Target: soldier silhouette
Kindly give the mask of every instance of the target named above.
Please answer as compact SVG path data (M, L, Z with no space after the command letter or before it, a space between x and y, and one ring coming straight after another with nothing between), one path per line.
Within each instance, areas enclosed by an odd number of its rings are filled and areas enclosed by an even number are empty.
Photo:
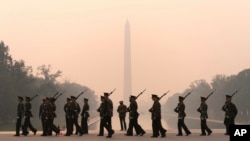
M183 136L182 132L182 128L183 128L186 134L186 136L190 135L191 133L187 127L184 122L185 116L186 118L185 108L185 104L183 102L185 98L181 96L179 96L179 102L177 106L174 110L177 114L178 112L178 132L177 136Z
M119 112L119 117L121 129L121 132L123 130L127 130L126 122L125 117L126 119L127 106L123 104L123 101L118 102L120 103L120 104L117 109L118 114Z
M223 105L222 109L225 113L224 124L226 128L226 132L225 135L229 135L230 133L229 127L230 125L234 125L235 123L235 117L236 117L238 112L237 108L233 102L232 104L231 98L232 100L232 96L230 95L226 95L226 100L224 105Z
M204 136L208 135L209 136L212 132L213 131L209 128L208 128L206 120L208 117L207 111L208 107L206 103L206 99L205 97L201 97L201 102L200 107L196 110L200 113L201 127L201 135L199 136ZM207 130L207 135L206 133Z

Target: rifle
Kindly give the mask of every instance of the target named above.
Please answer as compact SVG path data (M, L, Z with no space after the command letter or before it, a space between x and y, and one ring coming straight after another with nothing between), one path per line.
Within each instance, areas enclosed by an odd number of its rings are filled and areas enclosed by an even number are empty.
M55 97L55 101L62 95L64 94L62 93L61 93Z
M146 89L143 90L143 91L139 93L136 97L136 99L146 91Z
M87 91L87 88L77 96L75 100L76 100L83 94Z
M184 98L184 99L188 96L193 92L193 90L187 94Z
M38 94L34 95L33 97L31 97L30 101L31 101L39 95Z
M216 89L210 93L206 98L206 101L216 90Z
M161 96L160 95L159 100L166 95L167 95L168 92L169 94L169 90Z
M60 92L57 92L51 97L55 98L59 93Z
M237 92L241 89L240 88L234 92L231 96L233 97L236 93L239 93Z
M114 91L117 89L115 88L114 90L109 93L109 96L114 93Z

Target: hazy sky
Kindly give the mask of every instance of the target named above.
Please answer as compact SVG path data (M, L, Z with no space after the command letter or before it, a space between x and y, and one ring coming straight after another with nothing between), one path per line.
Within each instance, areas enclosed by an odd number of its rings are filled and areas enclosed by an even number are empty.
M23 59L28 66L33 66L34 69L43 64L51 65L53 71L59 70L63 71L63 76L61 80L68 80L85 85L95 90L97 94L117 88L116 94L123 93L123 67L124 33L125 23L128 18L131 29L132 80L132 88L134 96L147 87L147 94L155 93L161 94L168 90L172 93L184 91L193 80L206 79L209 83L216 74L223 74L230 75L235 74L244 69L249 68L250 52L250 0L0 0L0 40L4 41L10 48L10 52L13 58L17 60Z

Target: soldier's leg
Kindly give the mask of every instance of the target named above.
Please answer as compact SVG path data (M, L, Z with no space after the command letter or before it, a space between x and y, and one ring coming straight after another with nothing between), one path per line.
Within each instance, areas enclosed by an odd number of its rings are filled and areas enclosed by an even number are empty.
M125 116L123 117L124 129L125 130L127 130L127 128Z
M201 119L201 136L205 136L206 135L205 128L205 120L203 119Z
M15 136L19 136L20 134L21 122L22 118L20 117L18 117L16 123L16 132Z
M208 134L209 136L212 132L212 131L207 125L206 119L204 119L204 127Z
M34 133L35 136L37 131L36 129L35 129L31 123L30 118L28 120L28 126L30 130Z
M28 129L28 117L25 117L24 119L24 123L22 127L23 132L22 130L23 133L21 133L25 136L27 136L29 134Z
M143 129L138 122L138 118L136 118L135 121L135 125L134 125L136 132L136 134L142 136L146 133Z
M166 135L167 130L163 128L161 121L161 119L159 119L159 124L158 122L159 126L158 124L160 132L162 136L163 137L167 136Z
M159 135L159 131L157 126L157 122L156 119L152 119L152 129L153 133L152 137L158 137Z
M224 120L224 124L226 128L226 132L225 135L229 135L229 122L228 118L225 118Z
M187 127L184 121L184 120L183 118L183 122L182 126L187 136L190 134L191 134L191 133Z
M178 119L177 128L178 126L178 132L177 136L182 136L183 135L182 132L182 128L183 120L182 119Z
M129 124L127 132L125 135L130 136L134 135L133 134L134 120L135 119L129 119Z
M104 134L104 121L102 117L101 116L100 121L99 132L98 136L103 136Z
M122 118L123 117L119 116L120 125L121 129L122 132L123 129L123 123Z

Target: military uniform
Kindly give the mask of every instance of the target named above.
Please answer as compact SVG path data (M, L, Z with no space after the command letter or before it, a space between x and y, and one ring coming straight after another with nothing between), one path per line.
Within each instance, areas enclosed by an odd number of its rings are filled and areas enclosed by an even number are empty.
M114 133L114 130L112 128L112 124L113 108L113 104L112 100L108 98L109 94L110 93L104 93L104 102L103 100L104 106L103 110L104 112L104 121L103 126L108 130L108 134L107 138L111 138Z
M78 116L81 110L79 104L74 100L77 99L73 96L71 96L72 103L71 103L73 115L72 119L73 125L77 126L76 127L76 131L78 131L80 136L84 135L83 134L83 132L81 128L78 123ZM73 127L72 128L73 130Z
M51 116L52 115L50 119L49 118L50 130L50 135L52 135L52 131L54 131L56 134L56 136L59 135L60 131L60 129L54 125L54 118L56 118L57 117L56 112L55 98L51 97L53 98L50 98L51 108L51 114L52 112Z
M205 101L206 101L206 98L205 97L201 97L201 102L200 107L196 110L200 113L201 125L201 136L203 136L210 135L212 132L212 130L208 128L206 121L206 120L208 117L207 111L208 107ZM206 133L207 130L207 135Z
M29 133L27 129L27 128L31 128L30 129L34 134L35 136L37 131L34 127L33 127L30 121L30 118L33 117L31 110L32 106L30 102L31 98L30 100L30 97L26 97L26 103L24 105L24 111L25 109L24 114L24 120L23 131L23 135L27 136Z
M43 133L42 136L46 134L44 134L45 132L44 133L45 129L45 107L46 103L45 105L45 99L41 100L43 101L41 105L40 104L39 113L39 118L41 121Z
M23 97L18 96L18 100L19 102L17 108L17 114L16 129L16 134L13 136L20 136L20 130L22 122L22 119L24 115L24 105L22 101L23 101Z
M101 96L101 103L98 109L97 110L99 113L100 117L100 121L99 132L98 136L103 136L104 134L104 121L105 123L104 118L104 101L103 103L104 99L104 96ZM108 130L107 127L106 130Z
M238 112L237 109L237 108L234 103L231 102L231 97L233 96L227 95L226 96L226 101L223 107L222 108L222 109L225 113L224 124L226 127L226 131L225 135L229 135L230 133L229 127L230 125L234 125L235 123L235 117L236 117Z
M64 106L65 117L66 121L66 128L67 130L65 136L69 136L71 135L73 131L72 127L73 127L72 119L73 115L71 114L73 114L72 109L70 98L67 98L67 102Z
M81 127L83 131L83 134L88 134L88 126L87 122L89 117L89 111L88 113L89 109L88 99L84 98L84 103L81 114L82 118L81 123Z
M124 135L129 136L133 136L133 128L135 128L136 134L137 135L143 136L145 133L145 132L142 128L138 123L138 121L139 113L137 112L138 106L136 101L136 97L134 96L130 96L130 104L127 110L128 110L129 114L129 126L126 134Z
M174 110L177 114L178 112L178 126L177 124L178 128L178 132L177 136L181 136L183 135L182 132L182 128L183 128L186 134L186 136L190 135L191 133L187 127L184 122L185 116L186 118L185 109L185 104L183 103L184 97L179 96L179 102L177 106Z
M121 129L121 132L123 130L127 130L126 123L125 117L126 119L127 106L123 104L123 101L120 101L120 105L118 106L117 111L119 113L119 117Z
M152 107L149 110L151 113L152 124L153 134L151 137L157 137L159 136L159 132L161 133L162 137L165 137L166 135L166 130L162 127L161 120L161 105L159 101L159 97L157 95L153 94L152 93L152 98L154 102Z

